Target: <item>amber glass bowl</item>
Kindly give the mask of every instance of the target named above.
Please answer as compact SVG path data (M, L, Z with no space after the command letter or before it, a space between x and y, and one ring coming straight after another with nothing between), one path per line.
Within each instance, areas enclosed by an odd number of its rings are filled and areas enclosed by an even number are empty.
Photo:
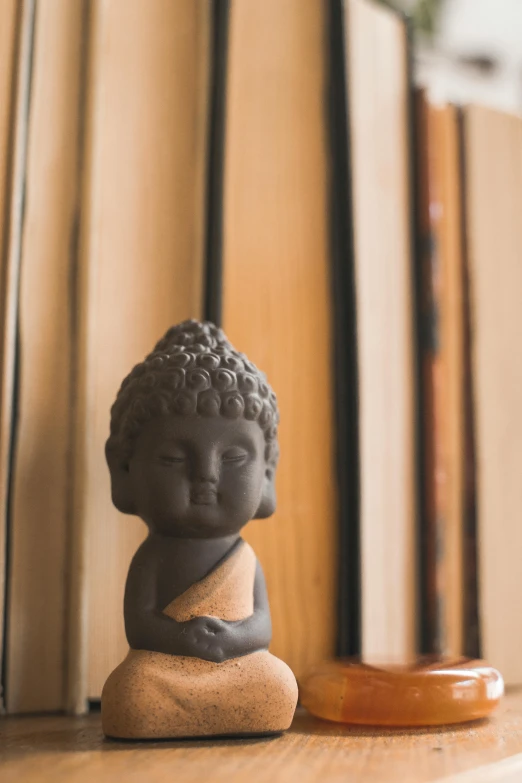
M483 661L466 658L437 659L423 656L413 664L376 666L366 664L357 659L344 659L326 662L316 667L300 680L300 702L309 712L318 717L343 723L394 727L415 727L462 723L486 717L497 707L504 691L503 679L499 672Z

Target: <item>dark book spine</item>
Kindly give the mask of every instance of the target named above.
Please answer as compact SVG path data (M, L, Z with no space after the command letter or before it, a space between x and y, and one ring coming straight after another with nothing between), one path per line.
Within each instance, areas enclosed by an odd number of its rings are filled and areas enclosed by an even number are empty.
M350 139L350 115L347 64L345 45L347 23L345 5L342 0L330 0L327 31L329 64L328 115L330 155L330 241L334 334L334 371L338 505L339 510L338 619L337 655L343 656L359 654L361 650L359 488L358 381L357 356L355 277L353 232Z
M463 226L462 236L464 329L463 361L464 385L464 491L463 516L464 541L463 545L464 569L464 653L473 658L481 658L479 609L477 532L476 471L476 451L474 421L474 407L472 365L472 343L473 339L471 313L469 257L467 231L466 187L467 179L466 173L465 120L462 110L459 110L459 126L462 193L463 202L462 206Z
M209 105L206 192L205 270L204 317L218 325L222 326L222 261L223 239L223 212L225 156L226 103L227 61L230 8L230 0L214 0L211 21L210 93Z
M415 512L417 521L415 526L416 582L415 608L416 612L416 648L420 651L424 628L423 605L423 585L422 581L424 557L422 515L424 476L423 456L422 379L422 334L419 328L422 317L422 277L420 260L423 254L424 235L422 231L422 205L421 190L422 184L420 176L422 140L419 133L418 120L418 92L415 86L414 71L414 29L412 19L404 14L403 19L405 27L407 44L405 54L409 88L408 111L409 141L409 177L411 264L413 328L414 411L415 499Z
M430 137L429 107L423 93L417 95L418 171L418 213L420 244L418 257L419 269L419 324L420 334L419 349L422 420L422 494L420 521L420 575L421 609L420 652L442 655L446 651L445 592L445 516L446 510L445 495L446 477L445 473L443 408L444 384L444 371L441 355L441 326L440 321L442 290L440 247L438 232L440 207L434 163L436 140Z

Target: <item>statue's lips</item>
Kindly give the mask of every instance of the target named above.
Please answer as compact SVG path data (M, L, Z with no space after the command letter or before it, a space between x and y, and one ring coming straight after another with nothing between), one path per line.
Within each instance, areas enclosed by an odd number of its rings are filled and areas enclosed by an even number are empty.
M195 505L214 505L217 501L217 492L207 491L205 492L199 492L191 494L191 502Z

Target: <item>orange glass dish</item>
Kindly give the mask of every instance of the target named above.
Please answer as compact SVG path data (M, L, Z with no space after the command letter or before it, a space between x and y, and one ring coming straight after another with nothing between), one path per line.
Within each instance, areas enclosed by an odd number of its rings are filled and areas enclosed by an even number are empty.
M497 707L504 691L504 684L501 674L483 661L466 658L440 659L425 657L410 665L394 666L377 666L365 664L356 658L325 662L310 672L299 681L301 704L313 715L333 721L354 724L403 727L430 726L461 723L485 717Z

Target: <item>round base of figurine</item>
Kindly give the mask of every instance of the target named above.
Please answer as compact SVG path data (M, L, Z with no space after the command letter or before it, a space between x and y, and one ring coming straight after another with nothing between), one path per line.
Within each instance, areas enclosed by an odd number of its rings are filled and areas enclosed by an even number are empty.
M344 659L326 662L316 667L299 681L300 703L314 716L337 722L384 727L421 727L463 723L486 717L497 707L505 689L501 674L483 661L466 658L443 659L424 656L412 664L376 666L363 663L358 659Z

